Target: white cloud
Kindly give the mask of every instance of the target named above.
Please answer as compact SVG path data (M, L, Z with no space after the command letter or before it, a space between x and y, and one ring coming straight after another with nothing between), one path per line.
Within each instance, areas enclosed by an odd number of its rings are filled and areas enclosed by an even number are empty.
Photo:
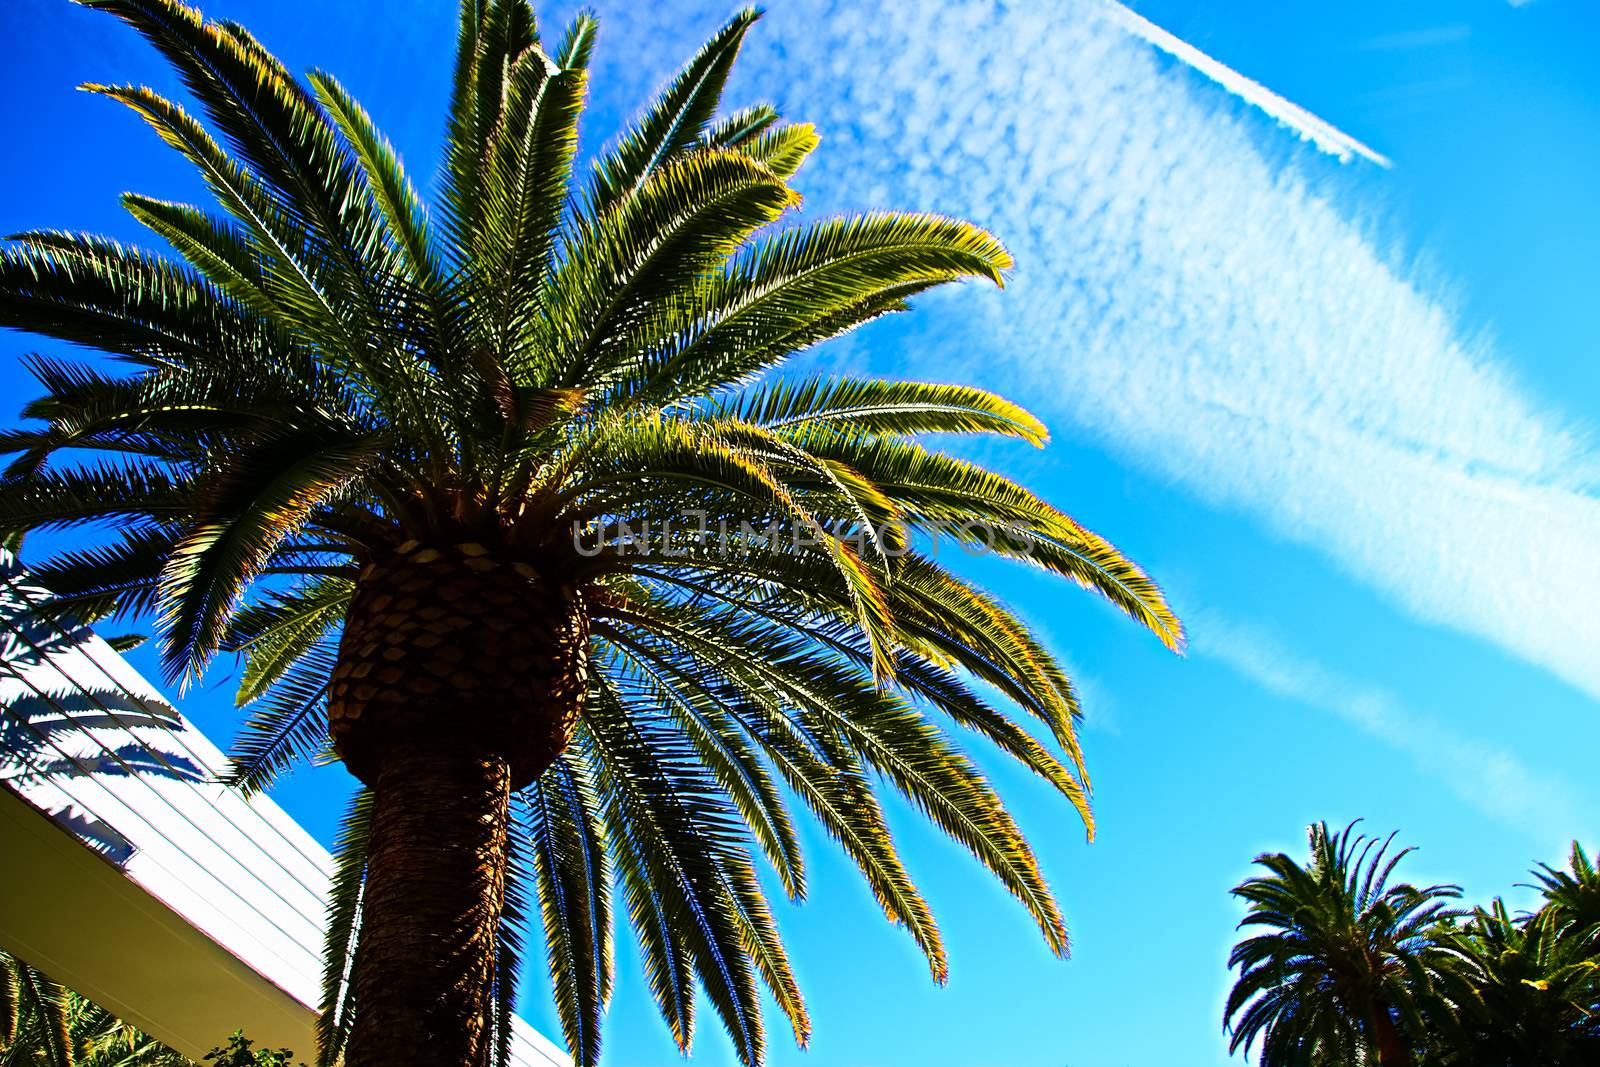
M1324 710L1404 753L1421 773L1482 814L1559 850L1570 837L1573 827L1583 823L1569 787L1533 770L1496 744L1467 737L1406 708L1392 693L1342 677L1316 662L1292 653L1267 631L1208 615L1197 629L1194 654L1219 660L1271 693Z
M1320 183L1337 179L1311 155L1284 160L1287 140L1224 92L1166 61L1111 22L1102 3L1003 5L972 0L940 3L800 0L776 6L750 43L743 95L761 91L820 127L825 143L802 180L814 211L868 206L931 208L976 218L1009 240L1021 266L1005 294L962 294L907 373L976 379L1025 399L1060 430L1082 426L1112 449L1215 503L1250 512L1280 534L1312 545L1416 614L1486 638L1600 697L1600 500L1593 492L1600 465L1590 443L1521 390L1489 343L1462 330L1446 303L1395 265L1387 243L1348 218ZM602 83L639 78L639 55L662 57L661 77L717 16L696 23L650 4L606 14Z

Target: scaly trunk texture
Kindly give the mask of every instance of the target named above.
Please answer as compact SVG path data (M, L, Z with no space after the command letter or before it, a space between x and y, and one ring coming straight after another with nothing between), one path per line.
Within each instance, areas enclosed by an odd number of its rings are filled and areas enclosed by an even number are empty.
M408 737L474 737L485 750L504 755L511 763L514 790L530 784L567 746L587 688L588 622L581 598L569 583L529 560L504 558L500 551L475 542L432 546L413 541L363 568L347 615L329 701L330 732L337 752L354 775L373 785L383 752Z
M506 758L484 753L467 742L453 744L434 741L412 741L387 754L376 781L361 935L352 978L356 1012L344 1059L345 1067L486 1067L489 1062L497 927L502 911L511 774Z
M347 617L329 697L330 732L336 750L352 772L375 791L360 934L351 977L355 1017L345 1054L345 1067L484 1067L489 1062L497 931L503 905L509 796L538 777L567 747L587 688L588 622L580 594L533 563L472 542L430 546L413 542L364 567Z
M1375 1011L1373 1017L1373 1029L1378 1051L1378 1061L1381 1067L1412 1067L1413 1059L1410 1051L1394 1022L1387 1008L1380 1004Z

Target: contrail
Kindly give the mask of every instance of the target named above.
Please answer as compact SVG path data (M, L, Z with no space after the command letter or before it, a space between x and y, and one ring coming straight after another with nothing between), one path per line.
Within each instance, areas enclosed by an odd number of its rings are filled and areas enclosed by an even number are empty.
M1109 4L1112 17L1130 32L1180 61L1262 111L1322 151L1348 163L1354 156L1359 156L1387 169L1393 165L1389 159L1310 112L1274 93L1259 83L1226 66L1121 4L1113 0Z

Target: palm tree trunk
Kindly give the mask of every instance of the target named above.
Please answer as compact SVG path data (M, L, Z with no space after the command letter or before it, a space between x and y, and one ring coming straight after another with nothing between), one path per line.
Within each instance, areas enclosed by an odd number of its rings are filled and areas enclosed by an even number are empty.
M344 1060L346 1067L481 1067L489 1062L497 929L502 912L511 770L506 758L483 752L467 739L439 737L400 744L388 753L376 778L361 934L351 981L357 1009Z
M1381 1067L1412 1067L1413 1060L1410 1050L1396 1026L1387 1008L1379 1004L1372 1015L1372 1031L1378 1051L1378 1061Z
M525 560L507 559L483 543L465 542L430 546L412 542L364 568L347 616L329 696L330 737L349 770L375 790L361 922L351 982L354 1021L345 1054L345 1067L484 1067L489 1061L497 934L503 906L509 796L541 774L568 745L587 684L588 616L572 587Z

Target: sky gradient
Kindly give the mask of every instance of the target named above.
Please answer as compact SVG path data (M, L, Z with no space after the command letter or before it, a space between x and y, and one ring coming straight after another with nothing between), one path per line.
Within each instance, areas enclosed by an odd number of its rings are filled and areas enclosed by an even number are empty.
M1600 845L1600 792L1592 768L1600 726L1600 465L1600 325L1592 311L1600 261L1600 81L1589 50L1600 15L1586 0L1423 0L1298 6L1260 0L1144 0L1132 9L1240 77L1201 73L1098 0L1054 2L775 0L749 42L729 100L767 99L819 128L824 142L798 180L807 215L885 207L963 214L1005 238L1020 264L1005 291L965 286L805 357L809 366L979 383L1029 405L1054 433L1044 451L1013 443L970 451L1027 483L1126 550L1163 582L1193 638L1181 659L1089 597L1023 570L977 559L963 564L1034 621L1084 686L1099 835L1090 845L1067 807L991 761L1063 902L1075 943L1071 961L1053 960L1013 901L903 810L908 860L944 923L953 977L935 990L908 937L889 927L824 835L808 827L814 886L803 908L777 907L815 1023L811 1052L772 1040L775 1065L1144 1067L1229 1064L1219 1018L1238 908L1227 894L1262 849L1300 850L1307 821L1361 818L1422 848L1401 870L1414 880L1460 882L1475 899L1510 890L1536 859L1557 860L1572 837ZM145 82L176 91L157 57L121 25L55 0L14 0L0 8L0 99L12 157L0 174L0 231L62 226L151 243L115 201L122 190L197 200L197 183L131 114L71 89L82 80ZM436 166L455 16L448 0L326 3L219 0L206 13L241 19L294 68L326 67L363 101L426 189ZM629 3L596 2L602 22L585 147L601 146L730 10L726 2ZM677 1061L622 936L606 1062L631 1067ZM315 835L330 841L349 779L327 767L298 774L275 794ZM182 706L221 742L238 722L223 669ZM10 334L0 338L6 421L30 390L14 358L39 343ZM706 1021L691 1062L733 1064L728 1042ZM542 971L529 972L524 1014L553 1033ZM577 5L539 5L552 37Z

